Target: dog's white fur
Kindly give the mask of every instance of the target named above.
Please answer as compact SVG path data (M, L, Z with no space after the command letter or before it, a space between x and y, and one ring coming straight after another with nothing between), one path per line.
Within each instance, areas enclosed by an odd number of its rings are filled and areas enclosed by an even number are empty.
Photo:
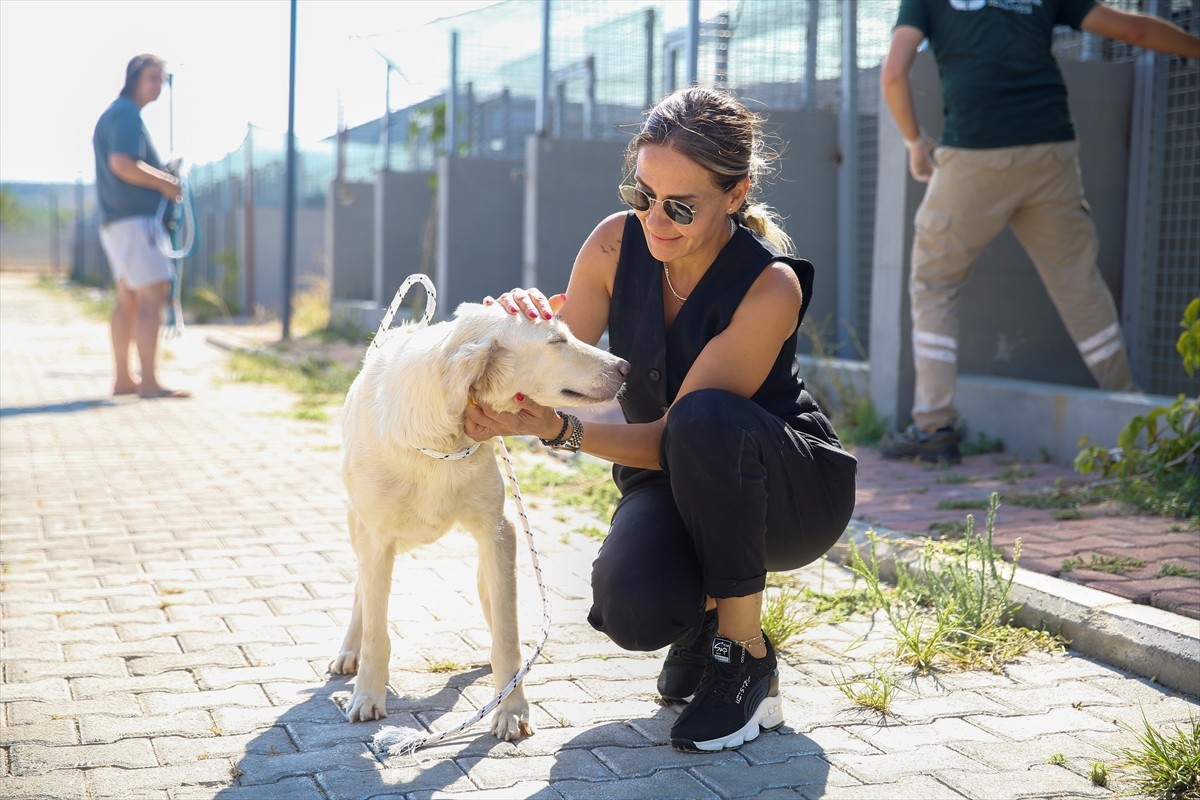
M368 354L345 400L343 478L349 496L348 529L359 568L352 615L341 649L329 666L332 674L358 673L346 715L351 722L386 717L385 699L390 655L387 610L394 555L436 540L457 524L475 536L479 557L477 581L484 616L492 635L491 664L497 692L514 677L521 663L516 607L515 527L504 511L504 488L491 442L462 460L436 460L416 448L455 454L473 444L463 431L463 411L472 398L500 410L516 411L513 396L520 392L543 406L597 404L614 398L629 368L625 361L576 339L562 321L526 321L497 307L463 303L452 320L431 326L407 325L382 333L378 347ZM532 733L524 690L519 684L494 713L492 732L505 741Z

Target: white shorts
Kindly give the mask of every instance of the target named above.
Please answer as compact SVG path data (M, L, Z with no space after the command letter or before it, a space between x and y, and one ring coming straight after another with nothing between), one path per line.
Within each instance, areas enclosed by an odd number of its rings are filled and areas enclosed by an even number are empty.
M116 221L100 227L100 240L109 261L114 280L118 282L123 281L129 289L136 290L161 282L170 281L174 275L174 263L160 250L157 241L161 226L155 218L148 216L137 216Z

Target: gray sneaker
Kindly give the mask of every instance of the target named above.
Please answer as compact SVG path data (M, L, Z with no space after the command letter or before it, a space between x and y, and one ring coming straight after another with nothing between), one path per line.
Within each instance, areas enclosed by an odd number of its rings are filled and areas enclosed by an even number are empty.
M896 459L917 459L930 463L957 464L961 462L958 434L954 428L947 426L930 433L923 432L914 424L901 431L887 432L880 441L879 449L882 457Z

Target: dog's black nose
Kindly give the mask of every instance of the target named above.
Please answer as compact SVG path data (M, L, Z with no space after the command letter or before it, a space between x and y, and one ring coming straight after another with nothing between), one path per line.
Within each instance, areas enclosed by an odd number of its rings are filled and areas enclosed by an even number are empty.
M631 367L630 363L623 359L619 359L617 365L617 369L622 378L628 377Z

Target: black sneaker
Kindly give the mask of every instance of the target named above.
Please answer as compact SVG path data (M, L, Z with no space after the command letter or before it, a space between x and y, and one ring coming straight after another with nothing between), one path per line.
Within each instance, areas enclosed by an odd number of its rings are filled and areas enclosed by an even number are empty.
M712 641L712 652L708 667L693 700L682 712L670 731L672 748L689 752L717 751L726 748L735 748L756 738L761 730L771 730L783 724L782 701L780 697L776 654L772 644L764 635L767 651L765 658L756 659L743 647L724 637L715 636Z
M926 433L913 425L902 431L887 432L880 442L879 448L882 457L896 459L910 459L915 458L928 463L957 464L961 462L958 434L954 428L947 426L930 433Z
M716 608L705 613L701 627L695 639L687 645L677 643L671 646L657 681L657 689L664 702L681 702L695 693L702 679L705 667L708 663L712 639L716 633L718 621Z

